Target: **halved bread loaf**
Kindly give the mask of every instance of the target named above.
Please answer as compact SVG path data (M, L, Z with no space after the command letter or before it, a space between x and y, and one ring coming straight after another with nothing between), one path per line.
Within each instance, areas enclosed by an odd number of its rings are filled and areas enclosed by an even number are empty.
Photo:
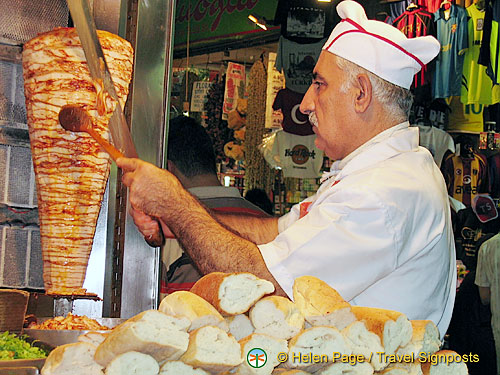
M321 370L315 373L315 375L373 375L374 371L373 367L368 363L364 362L360 362L353 365L348 363L336 362Z
M277 338L265 334L255 333L239 341L242 349L243 361L236 369L236 373L240 375L270 375L275 367L279 365L280 363L277 358L279 353L288 352L288 344L286 340ZM255 348L261 349L266 353L267 359L265 364L263 367L255 368L250 366L248 362L251 358L251 354L249 352Z
M114 358L120 354L131 351L135 351L150 355L158 362L178 359L187 349L190 335L186 332L190 324L189 320L185 318L181 319L169 316L157 310L148 310L133 317L111 331L102 343L98 347L95 354L95 360L101 365L106 367Z
M440 349L441 343L439 336L439 331L436 325L431 320L411 320L413 331L412 337L409 343L403 347L401 347L397 350L397 354L401 355L414 353L413 354L416 359L422 353L432 354L436 352Z
M159 366L156 360L152 356L138 352L130 351L119 355L112 360L105 370L105 375L157 375L159 371Z
M229 370L241 364L242 360L241 346L234 338L218 327L212 326L204 326L190 333L189 345L187 350L179 360L194 367L198 367L212 373L216 373Z
M340 331L333 327L326 327L319 326L306 329L290 340L289 345L289 351L288 360L286 363L286 367L300 369L309 372L315 372L327 366L333 362L333 353L341 353L347 355L351 354L351 349ZM319 355L321 359L317 363L307 358L308 355L311 359L313 355Z
M57 347L49 354L41 371L41 375L103 375L103 367L94 361L95 346L86 342L79 342L70 344L62 345Z
M160 370L159 375L211 375L204 370L200 368L195 368L180 361L167 361L161 366Z
M255 329L248 316L244 314L237 314L239 315L230 316L226 317L225 320L229 327L229 333L233 335L237 341L239 341L244 338L254 333Z
M388 365L381 360L381 357L376 354L384 352L384 349L381 343L380 337L376 334L368 330L363 322L359 321L355 321L341 331L349 345L352 349L352 353L357 355L359 354L364 356L367 361L371 358L370 364L377 372Z
M223 315L235 315L245 313L262 297L267 294L273 293L275 289L273 284L267 280L261 279L250 273L230 273L214 272L204 276L195 283L190 291L203 298L211 304Z
M251 321L254 327L256 333L264 333L274 337L287 340L297 335L304 327L304 317L300 311L292 301L284 297L278 296L268 296L258 301L251 309L249 315Z
M467 366L464 362L459 354L453 351L447 350L442 350L430 356L433 361L428 361L421 364L422 373L425 375L468 375L468 371Z
M407 345L411 339L413 331L412 325L405 314L395 311L368 307L352 306L352 311L358 320L363 321L366 327L369 331L373 332L379 336L384 349L385 354L390 355L395 353L398 348Z
M338 292L323 281L313 276L303 276L295 279L293 286L293 296L294 302L304 316L306 321L313 326L333 326L340 330L343 329L356 320L356 318L352 312L350 304L343 299Z
M188 291L177 291L166 296L161 302L158 310L172 316L180 318L186 318L190 320L191 324L189 331L191 331L207 325L218 326L223 330L228 331L228 327L226 322L220 313L208 302L198 295Z

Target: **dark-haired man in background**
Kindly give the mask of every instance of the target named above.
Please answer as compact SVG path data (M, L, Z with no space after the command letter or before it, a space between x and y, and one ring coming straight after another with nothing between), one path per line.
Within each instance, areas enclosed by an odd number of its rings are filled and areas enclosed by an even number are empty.
M222 186L216 173L216 159L211 139L203 127L195 119L184 116L180 116L171 120L169 124L167 155L167 170L177 177L185 189L186 189L208 208L216 212L243 213L255 216L268 216L261 209L243 198L237 188ZM160 293L161 297L178 290L188 290L201 276L188 255L183 252L178 242L173 238L167 238L162 251L162 272Z

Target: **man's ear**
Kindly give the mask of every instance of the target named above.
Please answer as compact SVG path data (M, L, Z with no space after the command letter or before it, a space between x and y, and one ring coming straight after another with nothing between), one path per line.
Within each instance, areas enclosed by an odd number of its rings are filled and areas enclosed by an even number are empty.
M359 113L363 113L367 110L371 103L372 99L372 86L371 82L369 78L366 74L359 74L357 77L355 87L356 91L355 104L355 111Z

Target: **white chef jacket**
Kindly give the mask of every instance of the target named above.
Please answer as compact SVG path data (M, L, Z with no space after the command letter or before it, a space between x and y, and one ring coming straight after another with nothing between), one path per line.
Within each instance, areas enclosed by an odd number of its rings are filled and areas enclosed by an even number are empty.
M435 322L443 339L450 321L455 297L456 277L455 250L447 192L443 177L428 150L418 146L418 128L412 128L405 122L390 128L370 140L342 160L335 162L315 195L294 206L288 214L280 218L278 223L279 235L270 243L258 245L268 268L285 292L292 298L293 279L303 275L311 275L323 280L339 292L350 304L391 309L405 313L409 319L429 319ZM306 216L300 217L300 204L310 201Z

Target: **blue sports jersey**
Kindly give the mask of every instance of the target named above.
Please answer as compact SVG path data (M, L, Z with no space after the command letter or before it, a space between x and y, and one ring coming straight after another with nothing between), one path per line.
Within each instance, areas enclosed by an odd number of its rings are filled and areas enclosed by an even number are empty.
M468 36L467 13L465 9L455 5L451 5L449 18L445 19L444 9L440 9L434 13L434 18L436 22L437 38L441 45L441 50L436 60L435 73L432 82L432 92L433 98L445 98L461 95L461 81L465 51L468 47Z

